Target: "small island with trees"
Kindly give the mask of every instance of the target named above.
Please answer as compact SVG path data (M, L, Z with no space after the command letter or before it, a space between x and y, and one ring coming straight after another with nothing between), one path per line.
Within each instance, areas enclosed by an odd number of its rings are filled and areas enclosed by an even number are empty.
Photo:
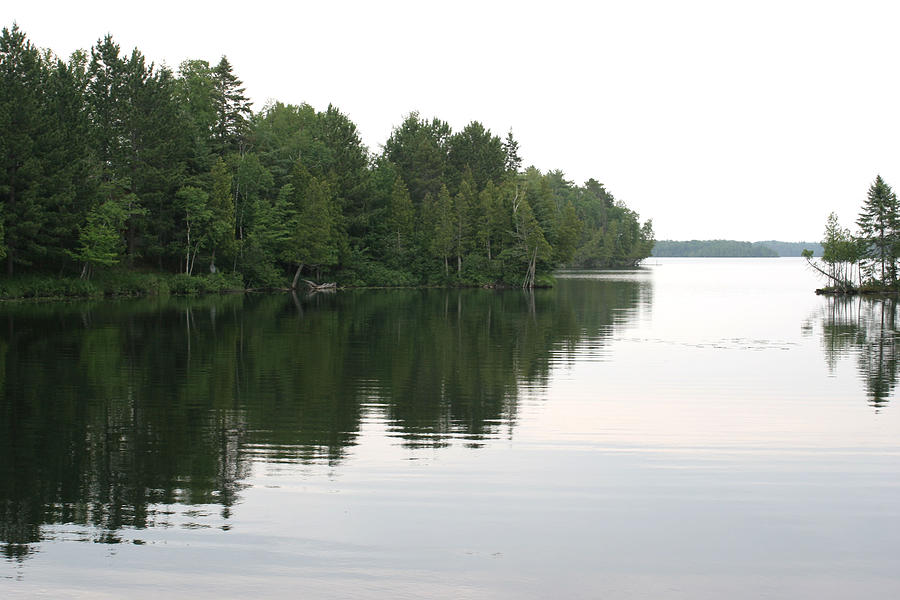
M150 63L138 49L124 55L110 35L65 60L32 44L15 24L0 34L0 254L5 264L0 297L153 293L256 288L295 288L304 279L350 286L536 286L551 284L553 270L561 266L595 268L634 266L651 254L654 229L594 178L577 186L560 171L523 167L512 131L502 139L475 120L456 132L440 119L409 113L375 154L363 144L354 123L333 105L324 110L272 101L255 113L229 61L185 60L176 71Z
M805 250L803 254L810 266L827 281L827 285L815 292L821 294L896 294L900 289L898 278L898 263L900 259L900 204L894 191L879 175L870 186L856 222L858 232L854 235L850 229L842 227L836 214L832 213L828 216L822 244L824 251L820 261L813 260L813 251Z

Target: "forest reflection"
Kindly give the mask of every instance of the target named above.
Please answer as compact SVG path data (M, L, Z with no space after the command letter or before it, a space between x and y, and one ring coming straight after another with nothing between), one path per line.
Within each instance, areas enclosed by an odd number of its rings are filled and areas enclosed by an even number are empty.
M254 462L324 463L338 467L358 438L362 421L374 410L385 424L386 433L405 445L441 447L456 442L473 446L515 428L518 401L523 390L545 387L555 362L585 341L601 345L652 302L650 281L566 281L551 291L440 290L349 291L300 297L280 295L150 299L91 303L8 304L0 309L0 543L7 558L23 559L54 523L88 527L91 541L118 542L120 529L168 526L172 505L215 505L226 522Z
M867 400L876 410L887 404L897 384L900 365L900 335L896 330L898 305L894 298L840 297L829 297L820 317L822 324L822 345L829 372L833 372L842 358L848 356L855 358L859 375L864 383Z

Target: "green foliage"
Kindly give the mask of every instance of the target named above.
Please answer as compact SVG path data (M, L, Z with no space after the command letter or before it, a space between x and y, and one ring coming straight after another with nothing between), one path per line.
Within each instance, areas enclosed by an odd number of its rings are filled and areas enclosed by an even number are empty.
M185 227L184 232L184 273L192 275L197 255L205 243L209 243L212 213L209 204L209 195L203 190L193 186L185 186L178 191L176 197L182 216Z
M729 240L701 240L679 241L662 240L656 242L651 255L659 257L777 257L779 253L762 243L757 243Z
M852 236L850 230L841 227L836 213L831 213L827 220L822 246L824 250L822 260L827 270L824 274L828 277L830 284L842 291L850 291L853 287L854 269L864 254L864 244ZM804 256L811 265L812 251L804 251Z
M110 199L90 211L87 216L86 225L82 228L79 238L79 247L76 251L71 253L74 259L85 264L82 276L90 279L91 270L98 266L111 266L117 264L124 251L124 245L122 234L128 214L125 201Z
M869 277L884 286L893 285L897 283L897 261L900 254L900 205L891 187L878 175L868 191L867 197L861 209L857 222L863 247L864 270Z
M219 293L237 291L242 291L244 287L241 277L235 274L216 273L202 276L191 276L187 274L180 274L172 276L167 283L172 294L183 295L192 295L206 293Z
M222 158L219 158L213 168L211 174L212 190L207 203L207 208L209 212L209 223L205 233L207 246L211 253L211 270L215 271L215 258L217 250L224 254L230 255L234 251L235 214L232 190L233 177Z
M272 102L253 115L240 79L225 56L214 65L200 58L182 61L177 75L148 61L137 48L126 54L108 34L87 52L75 52L67 63L39 51L15 25L0 36L0 258L5 254L6 273L78 273L105 278L121 267L140 272L181 273L172 289L189 293L207 285L187 280L204 272L229 273L255 287L283 287L301 275L357 284L452 285L535 284L560 265L604 267L638 264L652 248L652 228L593 179L578 187L560 171L523 170L518 143L509 132L504 141L475 120L455 133L447 122L410 113L375 156L363 145L355 124L334 105L321 112L310 105ZM115 293L141 293L143 282L114 284Z
M408 245L413 232L414 222L414 208L411 201L407 187L398 176L395 180L391 194L389 210L390 217L391 237L396 236L396 247L398 255L402 254L404 239Z
M54 298L87 297L103 295L101 289L93 282L74 277L64 278L30 275L24 275L0 280L0 298L4 299L39 298Z

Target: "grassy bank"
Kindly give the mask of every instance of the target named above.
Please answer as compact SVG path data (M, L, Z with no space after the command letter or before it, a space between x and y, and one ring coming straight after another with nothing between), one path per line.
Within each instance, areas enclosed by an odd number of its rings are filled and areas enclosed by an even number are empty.
M124 271L100 273L89 281L75 277L58 277L47 275L29 275L0 278L0 300L38 298L51 299L170 295L189 295L243 291L244 287L240 274L226 274L220 273L208 275L189 276L182 274L148 273Z

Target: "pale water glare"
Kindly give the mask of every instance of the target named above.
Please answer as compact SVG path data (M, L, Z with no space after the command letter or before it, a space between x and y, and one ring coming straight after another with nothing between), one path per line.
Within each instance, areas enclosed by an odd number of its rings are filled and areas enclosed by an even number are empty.
M831 598L900 596L900 425L895 396L900 360L895 301L830 299L812 294L819 283L799 259L653 259L639 270L561 273L556 289L535 291L443 290L346 291L304 298L260 296L73 304L12 304L0 311L0 500L0 594L4 597L103 597L536 598Z

